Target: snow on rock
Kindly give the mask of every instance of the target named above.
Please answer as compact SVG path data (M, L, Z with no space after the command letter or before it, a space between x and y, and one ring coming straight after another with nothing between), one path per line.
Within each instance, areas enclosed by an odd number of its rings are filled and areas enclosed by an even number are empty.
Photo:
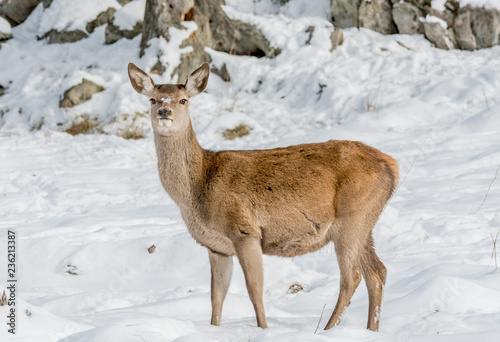
M44 9L44 13L39 23L38 35L41 36L53 29L59 31L70 31L79 30L84 31L87 23L95 19L99 13L106 11L110 7L118 9L122 6L115 0L88 0L84 1L62 0L53 0L49 7ZM41 3L38 7L43 6Z
M428 14L425 18L423 17L420 18L420 21L426 23L437 23L445 30L446 30L448 26L446 22L442 19L438 17Z
M115 12L113 24L117 26L122 30L133 30L133 29L137 22L142 21L144 17L145 6L146 0L136 0L130 2Z
M2 17L0 17L0 33L7 34L11 34L12 31L11 26L7 20Z

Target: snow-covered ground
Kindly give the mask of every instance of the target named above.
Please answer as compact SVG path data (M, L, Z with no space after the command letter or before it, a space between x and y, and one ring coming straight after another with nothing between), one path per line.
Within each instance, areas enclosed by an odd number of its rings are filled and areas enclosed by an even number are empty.
M87 341L186 341L500 341L500 271L495 269L494 239L500 229L500 46L474 52L437 50L421 36L385 36L366 30L346 29L344 44L331 53L328 36L331 28L323 11L329 1L321 1L314 11L307 1L292 0L287 6L228 0L228 14L257 24L283 52L273 60L231 56L211 51L215 64L226 63L232 82L227 84L212 74L207 91L194 99L190 109L201 146L213 149L265 148L332 139L361 140L395 157L400 165L400 185L374 230L376 250L389 271L379 334L365 330L368 302L365 286L361 283L341 325L326 332L322 330L337 300L339 273L332 245L316 253L290 259L265 256L265 306L270 329L257 328L240 267L236 264L220 327L210 326L210 275L207 252L193 241L182 222L179 211L160 186L152 137L134 141L110 135L69 135L57 131L57 122L85 112L104 120L122 113L148 110L148 102L134 92L127 79L126 65L130 60L145 69L153 65L156 51L138 59L139 38L103 46L104 27L96 30L88 39L70 45L50 46L32 36L38 29L34 18L12 30L15 37L0 48L0 64L10 66L0 71L0 84L12 80L0 102L0 109L11 108L0 121L0 291L7 287L7 230L17 232L17 335L7 334L7 306L0 307L0 337L1 341ZM60 91L81 81L81 77L92 78L108 88L86 103L65 113L57 109ZM253 128L249 135L228 142L220 133L243 122ZM48 115L42 130L28 131L30 120L35 120ZM291 295L288 290L293 283L302 285L304 290ZM151 49L173 47L160 40ZM169 63L174 63L180 51L172 49ZM316 25L311 40L305 28ZM325 304L320 330L315 331ZM150 255L147 250L153 244L158 248Z

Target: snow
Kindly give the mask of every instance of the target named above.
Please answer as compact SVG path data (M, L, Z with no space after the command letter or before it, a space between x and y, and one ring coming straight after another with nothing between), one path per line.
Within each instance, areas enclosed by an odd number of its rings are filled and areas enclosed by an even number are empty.
M447 24L444 20L438 17L428 14L425 18L422 17L418 19L422 22L432 23L436 23L440 24L441 27L446 30L448 25Z
M7 20L2 17L0 17L0 33L10 34L11 32L11 26Z
M137 22L142 21L144 17L145 6L146 0L136 0L127 4L121 8L115 13L114 18L114 24L123 30L132 30Z
M483 7L489 9L500 9L500 1L496 0L457 0L461 8L465 7L465 6L469 5L473 7ZM436 9L441 10L439 11L444 11L445 7L445 4L447 0L432 0L431 6Z
M215 66L225 64L232 80L229 84L212 74L206 91L192 100L189 108L200 144L209 149L255 149L334 139L360 140L395 157L400 165L400 185L373 231L378 255L389 270L378 334L365 330L369 296L361 283L340 325L328 331L322 330L333 310L338 294L339 273L333 246L297 258L264 257L264 303L270 329L257 329L253 309L247 294L242 272L236 260L233 278L224 306L221 327L210 326L210 275L207 252L190 238L177 207L162 189L157 172L157 161L148 117L136 119L149 137L134 141L111 135L70 135L59 132L57 122L65 122L85 113L108 123L106 127L111 134L131 124L120 115L147 112L148 101L132 89L126 74L129 61L147 71L155 65L157 56L168 65L165 75L151 75L156 83L173 82L170 76L181 57L180 43L195 27L170 32L174 40L154 39L143 58L138 58L140 37L104 45L104 27L97 28L89 38L73 44L49 45L36 39L41 17L49 15L39 6L25 23L11 29L15 38L1 44L0 57L0 82L7 90L0 100L0 213L0 291L6 288L6 230L16 231L18 248L18 333L14 338L0 325L1 341L152 341L449 341L500 340L500 271L495 269L493 240L500 228L500 181L498 177L500 157L500 46L476 51L445 51L433 48L422 36L382 35L363 29L344 29L345 43L332 53L328 36L333 28L317 8L301 15L290 8L306 8L308 1L292 0L282 10L271 1L227 1L228 15L256 23L283 52L274 59L227 55L207 48ZM64 112L58 108L59 95L85 77L107 88L87 102ZM242 123L252 127L249 135L229 141L222 138L222 131ZM62 12L44 20L56 23L66 10L60 6ZM288 290L295 283L305 289L292 295ZM29 130L44 117L41 130ZM147 250L153 244L158 248L150 255ZM325 305L318 333L314 333ZM314 24L312 36L304 30Z

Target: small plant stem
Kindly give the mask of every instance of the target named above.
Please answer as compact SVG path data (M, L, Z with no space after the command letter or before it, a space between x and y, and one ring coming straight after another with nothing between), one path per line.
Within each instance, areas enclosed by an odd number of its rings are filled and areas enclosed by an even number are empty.
M323 314L324 310L326 306L326 304L325 304L322 310L318 324L314 333L315 334L316 334L320 324Z

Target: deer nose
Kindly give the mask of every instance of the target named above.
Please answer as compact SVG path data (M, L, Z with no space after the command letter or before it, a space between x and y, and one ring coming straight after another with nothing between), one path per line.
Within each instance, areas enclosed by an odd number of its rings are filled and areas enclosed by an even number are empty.
M171 115L172 111L170 109L166 108L161 108L158 110L158 114L163 118L165 118Z

